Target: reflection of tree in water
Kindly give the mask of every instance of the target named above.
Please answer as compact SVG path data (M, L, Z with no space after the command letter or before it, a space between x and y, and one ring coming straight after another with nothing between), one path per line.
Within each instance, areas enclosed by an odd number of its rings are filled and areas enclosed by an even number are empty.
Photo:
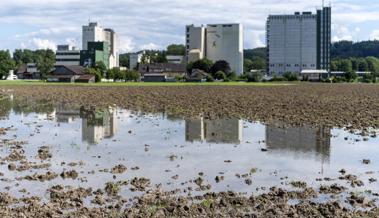
M36 101L24 98L11 98L6 96L4 97L0 97L0 117L8 117L12 109L15 114L22 114L27 115L32 113L43 114L49 114L53 112L54 112L54 107L52 103L48 101Z
M9 116L10 112L12 109L12 102L10 98L5 96L0 96L0 118L7 118Z
M32 113L43 114L48 114L53 113L55 108L54 107L52 102L46 100L36 101L28 99L21 99L15 98L12 103L13 105L13 110L15 114L22 114L27 115Z

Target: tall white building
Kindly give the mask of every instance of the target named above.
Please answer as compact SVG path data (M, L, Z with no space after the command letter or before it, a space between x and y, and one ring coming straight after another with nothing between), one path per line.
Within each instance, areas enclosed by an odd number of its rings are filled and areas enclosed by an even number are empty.
M243 28L242 24L211 24L206 26L196 27L193 25L186 26L186 54L187 62L192 62L204 58L210 59L214 62L221 60L227 61L230 65L232 71L236 72L237 76L243 74Z
M104 29L100 26L99 26L97 22L92 22L87 26L83 26L82 31L82 46L83 50L88 50L88 42L106 42L109 44L110 48L109 47L110 52L109 57L109 67L111 68L120 66L119 65L118 49L118 45L117 43L118 39L117 35L114 30L110 29Z
M72 46L68 45L59 45L57 46L56 57L56 61L55 65L58 66L65 66L63 65L72 66L79 66L80 64L80 50L79 50Z
M266 35L268 55L268 72L272 75L281 75L287 72L296 73L300 73L304 70L330 70L330 58L331 36L331 7L325 7L321 10L318 10L316 15L311 12L297 12L293 15L271 15L268 17Z

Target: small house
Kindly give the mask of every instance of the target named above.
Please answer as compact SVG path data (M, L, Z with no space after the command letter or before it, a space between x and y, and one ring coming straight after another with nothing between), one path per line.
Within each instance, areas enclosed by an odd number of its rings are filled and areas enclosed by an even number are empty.
M63 82L72 83L76 82L89 83L95 82L95 77L94 75L86 74L85 70L86 69L80 66L73 66L63 65L61 66L56 66L56 67L47 77L47 81L50 82Z

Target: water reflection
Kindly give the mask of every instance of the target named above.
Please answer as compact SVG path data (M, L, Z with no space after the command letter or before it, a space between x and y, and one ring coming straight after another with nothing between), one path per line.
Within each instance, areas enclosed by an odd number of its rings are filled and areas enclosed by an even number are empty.
M57 107L55 115L56 121L59 123L73 123L76 119L80 118L80 110L71 108L68 108L64 106L59 106L61 107Z
M201 141L199 142L217 143L240 144L243 139L243 121L238 119L225 119L211 120L207 120L202 117L201 118L186 120L185 123L185 137L186 141L190 142Z
M83 142L86 142L90 144L97 144L101 142L105 138L112 138L117 131L116 112L116 108L110 107L106 109L98 109L92 108L88 110L83 107L80 110L80 116L82 120L82 138Z
M82 141L91 144L98 144L104 139L109 139L115 136L117 132L117 108L111 107L105 109L93 108L87 109L83 107L79 108L68 107L65 105L61 105L55 108L50 102L35 102L23 99L4 98L0 100L0 117L8 117L11 111L16 114L26 115L30 113L35 113L38 115L44 114L51 118L55 118L56 123L69 123L81 122L81 129ZM266 146L271 151L277 151L297 155L311 154L316 156L324 162L328 162L330 158L330 140L331 129L327 128L293 127L286 127L277 123L276 125L267 125L265 130ZM185 141L190 142L225 143L226 144L239 144L243 143L243 121L239 119L225 119L209 120L199 116L198 118L185 120ZM167 114L166 119L175 122L181 122L181 119ZM257 134L252 131L247 134Z
M315 154L323 162L329 162L330 158L331 142L331 129L321 127L317 128L307 127L285 127L282 125L277 124L275 125L266 125L266 145L269 150L291 153L295 155L310 154Z

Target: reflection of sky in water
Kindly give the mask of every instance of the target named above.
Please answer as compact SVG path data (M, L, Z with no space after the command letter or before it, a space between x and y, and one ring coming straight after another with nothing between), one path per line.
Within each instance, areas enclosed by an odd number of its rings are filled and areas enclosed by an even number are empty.
M197 177L199 172L204 172L206 181L212 184L212 191L232 190L243 192L254 192L257 187L268 187L279 185L283 181L279 178L289 176L288 182L294 180L305 180L310 185L317 186L316 178L337 178L339 169L345 168L349 173L359 175L366 185L362 190L371 189L378 192L377 183L369 184L368 179L372 177L377 178L379 168L378 139L356 142L352 140L346 141L344 137L357 138L341 130L331 130L320 128L290 128L284 129L277 126L265 126L259 123L252 123L234 119L224 119L211 121L200 118L188 120L175 119L165 115L134 114L129 111L111 108L104 110L65 109L57 107L48 114L44 113L37 114L12 111L7 119L0 121L0 127L12 126L17 130L9 132L5 138L12 138L15 134L18 140L27 140L28 144L24 146L29 160L34 160L39 146L50 145L53 153L51 170L57 173L73 168L66 165L62 166L62 162L66 163L83 161L85 166L75 167L83 181L57 179L46 183L21 181L19 187L13 187L15 183L14 177L33 174L35 172L9 172L6 165L0 167L0 172L4 172L6 178L13 179L13 182L0 182L0 187L12 186L11 192L19 196L18 190L25 186L32 193L42 193L49 187L56 184L76 185L86 187L102 188L107 181L113 181L112 174L98 171L104 169L109 169L121 163L128 167L127 173L117 176L117 180L130 179L136 176L150 178L153 184L162 183L166 189L184 188L181 183ZM235 174L247 174L253 168L258 168L258 172L251 176L254 185L249 186L244 183L244 179L235 177ZM225 180L217 185L213 179L221 173L225 176ZM371 159L372 165L362 165L361 159ZM177 155L177 159L171 162L168 156ZM3 149L0 156L8 154L9 150ZM374 171L374 175L365 175L366 171ZM176 175L180 175L178 181L170 178ZM141 170L133 171L129 169L138 166ZM262 152L260 148L267 148L269 152ZM131 195L125 188L124 194ZM96 174L88 174L94 169ZM225 163L229 159L232 163Z

